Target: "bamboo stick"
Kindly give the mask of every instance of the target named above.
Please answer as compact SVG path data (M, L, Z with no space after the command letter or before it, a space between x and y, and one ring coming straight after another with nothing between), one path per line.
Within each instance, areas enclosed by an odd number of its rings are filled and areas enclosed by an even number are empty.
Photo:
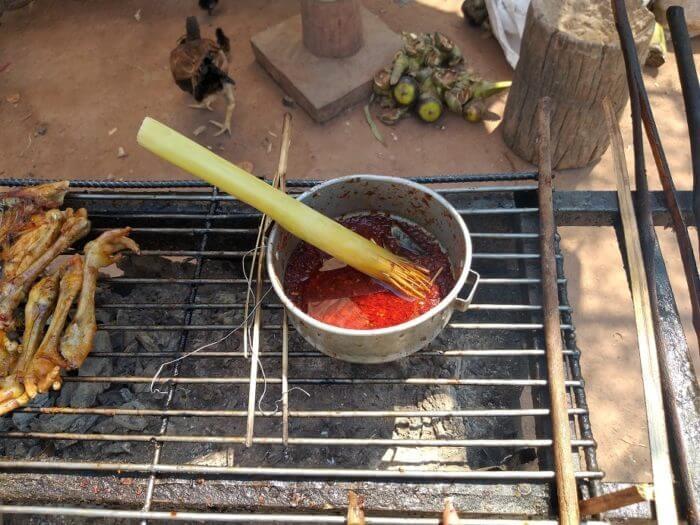
M645 397L654 486L656 497L656 512L659 523L672 525L678 523L664 412L661 390L661 384L652 310L638 228L633 206L622 138L612 106L609 102L604 104L605 113L611 132L611 141L617 184L617 188L632 292Z
M538 190L540 225L540 243L545 344L552 424L553 449L560 522L563 525L578 525L580 521L577 490L572 453L571 432L568 414L561 338L555 243L554 211L553 207L550 132L550 99L544 98L540 100L538 112L538 148L539 186Z
M334 220L274 188L167 126L147 117L139 129L137 140L140 145L177 166L218 187L269 216L291 234L356 269L410 296L423 298L430 289L428 271L373 243Z
M646 501L653 500L653 487L643 484L637 484L630 487L600 496L582 500L579 505L580 513L583 517L603 513Z
M265 255L266 232L271 222L267 215L262 215L256 248L251 269L255 266L256 276L256 289L255 296L256 308L254 314L251 353L251 359L248 406L246 437L246 447L252 446L253 442L258 363L260 343L260 333L262 321L262 307L259 303L262 299L263 271ZM289 151L291 144L291 114L285 113L283 123L283 128L278 167L272 182L274 187L286 186L283 181L286 177ZM244 339L247 344L247 338L244 333ZM247 319L247 309L245 319Z
M611 0L617 29L626 66L629 85L635 84L639 94L639 101L642 119L657 168L678 244L685 275L690 295L694 328L700 346L700 277L694 255L689 233L678 202L675 186L659 135L641 74L641 70L624 0Z

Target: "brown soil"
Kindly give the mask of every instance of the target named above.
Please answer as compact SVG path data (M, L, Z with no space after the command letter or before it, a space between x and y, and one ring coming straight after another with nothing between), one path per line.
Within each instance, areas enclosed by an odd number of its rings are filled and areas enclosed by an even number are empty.
M135 133L144 115L152 116L189 135L212 117L221 119L224 105L219 101L213 114L186 108L191 100L172 83L167 58L179 35L183 34L185 16L198 13L206 36L221 25L232 40L232 74L237 83L237 107L234 113L232 138L213 137L212 127L196 139L234 162L252 161L256 174L269 176L275 168L283 113L282 92L254 61L249 42L251 35L296 13L296 3L277 0L223 2L213 19L199 13L194 0L164 2L43 0L19 11L4 13L0 26L0 177L145 180L189 178L136 146ZM567 270L589 396L600 462L610 480L644 480L650 477L642 392L631 303L618 249L611 229L562 229ZM326 178L353 173L378 173L397 176L522 170L531 168L503 145L498 120L472 126L451 114L433 126L410 119L391 129L382 127L389 146L384 147L371 136L360 107L355 107L324 125L316 125L300 109L292 109L294 126L288 176L295 178ZM458 41L470 65L488 79L509 79L512 74L496 42L479 30L466 26L459 12L459 0L424 0L405 3L367 0L363 3L395 30L441 31ZM691 186L688 134L672 52L666 65L658 71L646 71L646 82L677 187L688 190ZM557 175L557 189L614 189L610 151L594 166ZM693 354L697 356L680 263L672 233L659 232ZM652 190L661 186L647 150L648 168ZM504 95L490 101L491 110L502 115ZM632 142L628 114L622 120L623 134L628 143ZM128 156L117 158L118 147L123 147ZM700 44L694 41L697 62Z

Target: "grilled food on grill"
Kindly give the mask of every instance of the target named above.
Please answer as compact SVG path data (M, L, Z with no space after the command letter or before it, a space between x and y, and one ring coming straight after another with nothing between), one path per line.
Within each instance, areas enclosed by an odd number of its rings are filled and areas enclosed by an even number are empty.
M95 307L94 303L96 283L99 269L110 265L118 261L121 257L120 252L128 250L139 254L139 246L131 239L127 237L131 229L127 227L106 232L87 244L84 251L85 255L85 262L83 272L82 288L76 314L72 322L66 329L60 343L60 353L70 368L76 368L80 366L90 352L96 330Z
M21 229L29 218L34 214L41 211L60 207L68 190L69 183L64 181L30 187L15 189L0 195L0 244L5 249L12 241L14 235L18 235Z
M67 367L66 362L59 353L59 342L71 307L81 289L83 274L83 261L79 255L75 255L70 260L61 278L59 294L51 322L36 353L28 363L18 374L23 381L29 398L34 398L38 392L47 392L52 385L56 390L60 385L60 370Z
M26 295L36 280L55 258L63 252L75 242L87 234L90 228L86 210L82 209L75 212L69 208L66 212L66 219L62 226L59 236L48 249L43 252L27 266L25 270L7 280L3 279L0 285L0 330L8 330L14 326L14 312Z
M14 239L2 252L3 275L0 281L0 415L25 405L40 392L61 388L61 371L79 367L90 352L96 331L94 296L99 269L118 261L124 249L139 253L139 246L128 237L130 227L108 231L85 246L84 256L74 255L58 268L52 263L70 246L89 232L90 224L85 210L56 209L63 201L69 183L63 182L6 193L1 201L11 216L4 215L0 228L5 240ZM15 312L25 298L23 336L20 344L12 340L14 330L21 327L15 318ZM67 327L69 312L79 294L77 311ZM54 269L42 276L48 268Z
M209 121L220 129L215 135L219 135L225 132L231 134L231 119L235 105L234 86L235 82L228 74L228 66L230 51L230 41L224 34L220 27L216 29L216 42L201 37L199 26L196 17L188 17L186 23L186 35L180 39L176 48L172 50L170 57L170 66L173 77L176 83L182 90L191 94L198 103L189 107L212 111L211 105L213 101L222 92L227 101L226 115L223 124L212 120Z

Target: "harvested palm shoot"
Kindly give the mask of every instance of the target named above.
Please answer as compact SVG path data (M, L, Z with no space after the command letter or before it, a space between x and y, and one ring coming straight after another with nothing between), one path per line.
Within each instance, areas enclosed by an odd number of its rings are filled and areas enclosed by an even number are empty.
M486 111L475 111L474 107L485 107L484 100L506 89L511 85L511 81L492 82L481 79L471 71L465 70L463 56L458 46L443 34L437 32L420 34L403 33L403 48L395 55L393 63L377 73L373 80L373 92L380 107L386 110L380 114L380 120L387 125L393 125L409 113L409 109L413 109L417 116L427 122L434 122L441 117L444 107L464 117L469 122L480 122Z
M374 278L409 296L423 298L431 288L429 272L352 231L330 218L276 189L186 137L151 118L145 118L136 137L139 144L164 159L232 195L270 217L290 233L361 272Z

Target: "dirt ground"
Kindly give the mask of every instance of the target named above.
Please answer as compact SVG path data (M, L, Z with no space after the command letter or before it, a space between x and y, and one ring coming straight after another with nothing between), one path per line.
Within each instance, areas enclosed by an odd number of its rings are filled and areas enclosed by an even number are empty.
M136 146L136 132L143 117L149 115L189 135L210 118L222 118L223 102L217 102L214 114L186 108L191 100L173 84L168 65L168 54L184 31L184 17L199 13L204 35L211 34L220 25L232 40L232 75L236 81L237 105L234 115L232 137L214 137L212 127L196 139L233 162L252 161L256 175L270 175L275 168L283 113L282 92L255 62L249 43L251 35L296 13L298 3L279 0L223 1L212 19L197 10L195 0L172 0L168 2L84 0L39 0L30 7L3 15L0 25L0 177L149 180L190 178ZM594 432L599 442L598 458L610 481L623 481L651 479L642 390L631 302L613 229L564 228L562 245L582 356ZM498 121L473 126L450 114L435 125L425 125L410 119L391 130L383 128L389 144L385 148L373 138L358 105L324 125L315 125L301 109L293 109L293 142L289 163L289 177L319 179L355 173L373 173L400 176L511 171L531 168L504 146ZM470 65L488 79L508 79L513 75L495 40L465 24L459 12L460 0L364 0L364 4L395 30L441 31L458 41ZM691 189L691 177L688 135L673 53L659 71L645 71L645 78L677 188ZM610 151L593 167L559 173L555 182L558 189L614 189ZM673 233L658 231L693 354L698 352L692 333L689 304ZM651 188L661 188L648 153L648 167ZM502 115L506 95L492 99L491 110ZM628 115L621 121L626 143L632 142ZM700 57L700 42L693 41L697 63ZM116 156L121 146L126 156Z

